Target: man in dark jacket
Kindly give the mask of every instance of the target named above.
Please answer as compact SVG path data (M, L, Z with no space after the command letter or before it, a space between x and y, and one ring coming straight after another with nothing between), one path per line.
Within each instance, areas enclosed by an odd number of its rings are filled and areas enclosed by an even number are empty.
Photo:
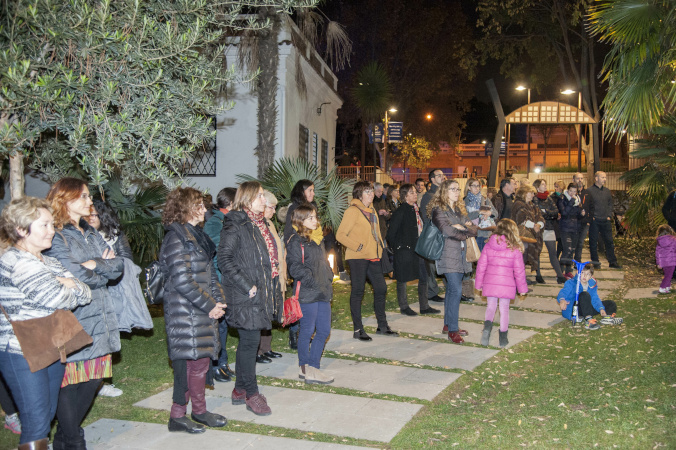
M516 179L512 178L506 178L500 181L500 191L494 196L492 200L495 207L498 212L498 220L505 218L511 218L511 213L514 197L514 193L516 189L517 183Z
M600 171L595 173L595 184L588 190L592 203L592 215L589 231L589 237L590 255L592 260L592 264L597 268L601 266L598 256L598 240L600 234L605 244L606 254L610 268L622 269L618 262L614 250L613 234L612 229L613 201L612 194L609 189L604 187L607 177L605 172Z
M427 206L438 189L441 184L446 178L443 172L439 169L433 169L429 174L429 179L431 183L429 190L423 195L420 205L420 214L423 221L425 224L429 219L427 212ZM425 264L427 273L427 295L429 300L438 302L442 302L445 300L439 296L439 287L437 283L435 262L433 261L425 260Z
M580 199L580 208L585 211L585 215L580 219L578 221L578 239L574 254L574 259L580 263L582 260L582 250L589 231L589 227L593 216L593 205L591 196L588 189L585 188L584 177L583 173L576 173L573 177L573 182L578 186L578 195Z

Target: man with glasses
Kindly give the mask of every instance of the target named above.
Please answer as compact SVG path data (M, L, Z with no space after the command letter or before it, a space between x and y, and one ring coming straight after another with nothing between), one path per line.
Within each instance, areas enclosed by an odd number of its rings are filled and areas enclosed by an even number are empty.
M427 213L427 206L441 184L446 178L442 170L438 169L433 169L429 174L429 179L431 183L429 190L423 195L420 206L420 212L423 222L430 220ZM425 262L428 278L427 282L428 288L428 297L429 301L442 302L445 300L438 295L440 291L437 283L435 261L426 260Z

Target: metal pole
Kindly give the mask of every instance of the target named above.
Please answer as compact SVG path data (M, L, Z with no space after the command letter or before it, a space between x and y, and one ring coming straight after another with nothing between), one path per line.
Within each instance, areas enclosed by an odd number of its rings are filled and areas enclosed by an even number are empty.
M527 173L526 177L529 177L531 164L531 152L530 154L531 146L531 141L530 124L528 124L527 127Z
M507 137L505 155L505 172L504 170L505 175L505 177L508 169L509 150L509 146L511 142L511 124L508 124L507 129Z
M383 144L384 142L383 151L383 169L382 167L383 172L386 172L387 162L388 130L388 112L386 109L385 114L385 127L383 137Z
M582 145L582 128L581 124L579 125L578 126L578 172L582 171L581 167L582 165L581 161ZM581 109L581 103L582 95L580 90L578 97L578 111L582 110ZM579 118L579 113L578 115L578 120Z

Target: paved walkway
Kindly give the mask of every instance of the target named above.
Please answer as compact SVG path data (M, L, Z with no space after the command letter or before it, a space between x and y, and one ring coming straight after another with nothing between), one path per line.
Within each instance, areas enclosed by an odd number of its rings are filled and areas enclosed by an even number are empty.
M229 399L234 383L218 383L215 390L206 392L209 410L223 414L229 419L275 427L277 431L285 428L336 436L337 443L347 437L367 440L376 443L388 443L425 404L461 377L463 371L472 370L499 353L497 327L499 311L494 319L495 325L488 348L479 345L485 310L485 300L477 293L475 303L462 303L460 310L460 326L469 332L465 345L456 345L449 342L443 332L443 304L433 303L434 307L441 309L441 314L432 316L405 316L396 311L387 311L390 327L402 333L401 337L388 337L375 334L376 320L372 317L365 317L364 322L374 341L364 342L353 339L351 331L333 330L326 349L335 353L339 358L322 358L322 369L335 376L336 380L329 388L319 391L267 385L259 386L273 410L272 416L257 417L243 406L233 406ZM88 448L97 450L110 449L151 449L166 450L217 446L231 448L327 449L356 448L335 444L235 432L234 426L211 430L196 436L179 433L169 433L165 425L128 422L103 419L87 427ZM546 252L540 257L545 284L532 285L526 300L517 300L510 308L509 348L562 321L555 298L562 285L557 283ZM271 363L257 366L258 374L273 379L301 382L298 378L297 356L292 353L284 353L282 358ZM622 270L596 270L595 277L600 281L602 294L606 294L619 287L623 278ZM168 410L171 404L171 388L136 403L135 407ZM340 394L332 392L334 387L351 390ZM529 279L534 279L534 274L527 273ZM382 398L371 398L377 393ZM395 295L391 286L389 295ZM417 302L411 307L417 311ZM647 296L642 291L636 295Z

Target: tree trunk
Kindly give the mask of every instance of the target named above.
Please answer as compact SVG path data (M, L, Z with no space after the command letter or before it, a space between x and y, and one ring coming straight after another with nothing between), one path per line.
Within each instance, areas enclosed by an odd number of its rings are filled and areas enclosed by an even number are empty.
M261 71L257 81L258 113L258 141L255 153L258 158L258 168L257 172L258 178L262 178L267 170L274 163L277 119L277 109L276 98L278 82L277 74L279 61L278 36L280 21L273 7L261 8L261 20L271 19L271 28L261 31L259 46L260 67Z
M25 183L24 174L24 164L23 160L24 156L21 152L16 152L16 154L10 157L10 174L9 172L11 200L22 198L25 195L24 190Z

